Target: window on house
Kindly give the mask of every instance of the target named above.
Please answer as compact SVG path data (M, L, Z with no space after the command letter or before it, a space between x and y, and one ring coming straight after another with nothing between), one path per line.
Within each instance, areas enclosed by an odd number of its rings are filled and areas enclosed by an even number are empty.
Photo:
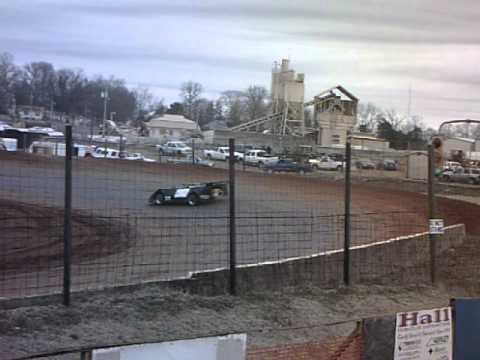
M335 144L339 144L340 142L340 135L332 135L332 143Z

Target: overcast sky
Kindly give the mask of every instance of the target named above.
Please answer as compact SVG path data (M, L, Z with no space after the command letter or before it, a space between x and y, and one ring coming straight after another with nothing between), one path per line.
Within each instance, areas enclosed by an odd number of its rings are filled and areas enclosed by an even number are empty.
M436 126L443 120L455 118L480 118L480 80L478 63L480 59L480 3L476 0L405 0L399 1L335 0L331 1L313 0L68 0L0 0L0 51L10 52L18 63L42 60L51 62L57 67L83 68L88 75L99 74L124 78L132 88L140 84L148 85L156 95L170 102L178 99L179 87L182 82L192 80L202 83L209 98L224 90L245 88L252 84L264 85L269 89L271 68L274 61L288 56L295 71L305 73L307 99L327 88L341 83L364 102L372 102L383 108L393 108L407 114L409 85L412 89L411 113L423 116L425 123Z

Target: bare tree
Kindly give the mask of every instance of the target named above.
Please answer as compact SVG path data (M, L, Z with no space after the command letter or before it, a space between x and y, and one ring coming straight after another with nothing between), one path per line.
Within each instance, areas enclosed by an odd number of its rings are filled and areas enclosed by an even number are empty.
M245 109L246 115L248 120L252 120L266 115L268 110L268 104L267 106L268 97L268 93L266 88L261 86L250 86L245 92L244 96L245 98Z
M185 116L190 119L196 121L195 115L196 111L195 106L201 95L203 91L202 84L191 81L189 81L182 84L180 96L182 97L184 106Z
M7 53L0 53L0 113L8 113L14 104L15 100L14 90L16 80L17 81L19 73L13 61L13 56Z
M245 121L245 96L243 92L234 90L229 90L223 92L220 98L221 103L223 108L224 115L226 120L226 123L229 127L237 125Z
M153 108L155 103L155 99L154 95L150 92L149 88L144 86L138 86L133 92L135 99L135 117L143 117L147 113L154 110ZM163 102L161 104L163 107Z
M383 120L389 123L394 130L399 130L401 126L404 121L404 117L399 114L398 114L396 110L392 108L385 110Z
M49 107L55 96L56 73L52 64L45 62L33 62L25 66L25 79L29 87L31 99L31 104L39 106Z
M87 80L85 75L82 70L78 69L77 70L67 69L61 69L56 72L55 93L55 108L59 111L67 113L85 113L87 100L84 94L84 87L86 86Z
M368 102L370 103L364 104L360 103L358 107L358 119L359 129L364 132L373 132L376 130L376 126L379 119L383 114L383 110L372 103Z

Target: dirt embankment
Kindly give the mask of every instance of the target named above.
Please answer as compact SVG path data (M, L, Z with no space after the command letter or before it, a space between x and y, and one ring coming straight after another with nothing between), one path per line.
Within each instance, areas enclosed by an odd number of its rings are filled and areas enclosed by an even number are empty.
M0 242L1 256L0 271L12 269L18 270L31 268L33 264L36 269L52 265L51 261L60 261L63 257L63 224L64 214L62 210L56 208L4 200L0 200ZM72 245L72 252L76 261L86 257L90 259L115 253L123 250L128 246L129 232L125 225L114 219L103 219L85 215L75 210L72 215L72 232L75 236L75 240Z

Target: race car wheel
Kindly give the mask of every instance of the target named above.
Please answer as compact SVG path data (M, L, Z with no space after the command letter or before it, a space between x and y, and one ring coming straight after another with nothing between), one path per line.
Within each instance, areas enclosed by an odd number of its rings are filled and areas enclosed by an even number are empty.
M153 205L162 205L164 202L164 195L161 193L156 193L153 199Z
M189 194L186 200L187 204L187 205L192 206L196 206L198 203L198 196L196 194L192 193L190 194Z

